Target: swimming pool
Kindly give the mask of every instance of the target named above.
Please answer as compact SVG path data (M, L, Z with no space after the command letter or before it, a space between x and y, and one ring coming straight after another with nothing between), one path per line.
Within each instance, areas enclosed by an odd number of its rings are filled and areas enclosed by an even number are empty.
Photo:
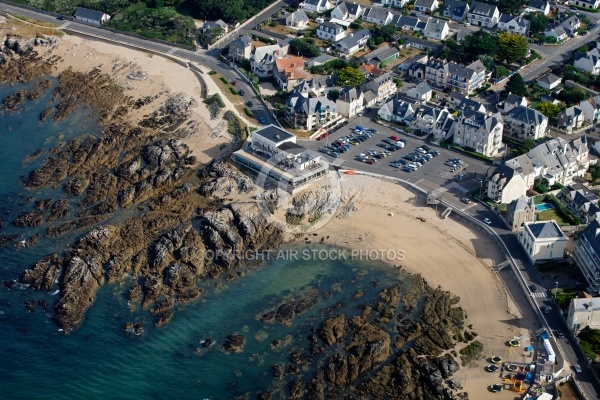
M535 206L536 207L536 211L539 212L551 209L555 208L554 207L552 204L548 203L542 203Z

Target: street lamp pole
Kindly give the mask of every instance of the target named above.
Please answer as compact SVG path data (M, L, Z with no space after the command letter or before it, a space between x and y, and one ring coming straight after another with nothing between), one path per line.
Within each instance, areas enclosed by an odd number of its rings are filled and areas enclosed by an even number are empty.
M556 299L558 287L558 282L555 282L556 284L554 295L554 299L556 303Z

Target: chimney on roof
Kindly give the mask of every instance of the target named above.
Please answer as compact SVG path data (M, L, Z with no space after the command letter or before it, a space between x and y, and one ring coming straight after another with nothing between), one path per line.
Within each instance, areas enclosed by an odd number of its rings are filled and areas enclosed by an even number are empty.
M279 134L275 134L275 138L278 139L280 139L280 135Z

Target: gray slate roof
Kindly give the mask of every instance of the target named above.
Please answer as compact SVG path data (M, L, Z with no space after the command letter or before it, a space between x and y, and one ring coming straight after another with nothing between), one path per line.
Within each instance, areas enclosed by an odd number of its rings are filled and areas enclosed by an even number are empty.
M545 117L543 114L536 110L528 107L522 106L518 106L509 111L507 115L511 116L514 119L522 122L531 124L540 125L544 121Z
M415 5L415 7L420 6L420 7L424 7L430 9L433 7L434 0L416 0Z
M485 3L482 3L477 1L473 1L470 8L469 13L486 16L486 17L490 18L493 16L496 9L496 6Z
M547 0L529 0L528 2L528 6L535 9L544 10L549 3Z
M105 13L81 7L77 7L76 12L75 10L74 16L77 18L82 18L94 20L100 22L101 22L102 18Z
M533 199L527 196L522 196L517 199L512 201L508 206L508 211L512 212L513 215L518 213L530 211L531 209L535 207Z
M565 236L560 229L556 224L551 221L545 221L543 222L539 222L528 224L526 225L531 231L534 237L543 239L552 238L560 238Z
M282 140L288 139L294 136L290 133L272 124L260 129L253 132L252 135L258 135L266 139L274 142L278 142Z
M449 14L458 18L462 19L465 15L468 7L467 3L459 0L447 0L444 4L444 11Z

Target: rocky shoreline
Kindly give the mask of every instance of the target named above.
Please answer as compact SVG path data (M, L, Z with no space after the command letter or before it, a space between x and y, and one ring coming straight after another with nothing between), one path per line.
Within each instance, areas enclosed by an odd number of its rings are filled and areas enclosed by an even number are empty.
M190 134L196 127L188 121L194 101L180 94L171 94L161 103L159 97L129 98L111 77L95 69L85 73L68 69L61 72L52 94L52 104L41 113L40 121L65 119L81 105L90 108L103 128L99 135L87 135L57 144L48 151L40 149L24 158L24 163L43 158L41 165L22 178L23 185L33 193L45 188L61 188L61 198L27 198L22 201L29 208L7 223L27 236L22 246L35 246L42 234L51 239L70 234L77 238L60 254L47 254L23 271L21 282L41 291L54 290L58 281L59 295L52 319L67 333L77 328L94 302L97 289L106 283L129 282L125 291L130 309L140 307L152 315L156 327L169 323L177 307L205 294L202 284L243 277L248 264L246 253L278 248L286 239L282 225L274 223L256 201L238 202L231 197L238 196L265 201L272 212L282 207L284 194L270 191L253 198L256 187L250 178L221 162L213 162L196 171L196 161L185 144L176 139ZM473 343L477 334L465 328L465 315L456 296L437 288L431 288L420 276L407 275L409 281L381 290L377 300L360 305L360 315L348 316L343 302L322 311L323 318L315 321L309 334L310 352L294 347L288 353L288 363L269 366L275 380L286 380L288 386L265 390L259 397L264 400L283 390L290 399L375 398L437 399L450 396L460 386L451 378L459 368L460 357L454 350L459 342ZM33 82L29 91L19 90L2 100L7 113L53 89L52 82L42 77L54 71L60 59L38 56L37 47L54 45L56 39L38 39L26 42L7 37L0 46L0 83ZM324 291L312 290L282 302L256 316L262 322L290 326L295 318L317 307L320 301L331 295ZM322 214L326 208L335 210L344 200L317 189L289 202L288 214L299 220ZM236 331L218 341L228 353L243 353L247 338ZM124 330L135 335L144 334L143 320L125 321ZM136 123L127 117L132 110L146 107L154 109ZM0 247L16 242L22 235L5 234L0 236ZM25 305L29 312L48 305L32 298ZM273 351L281 350L285 337L270 344ZM352 301L362 301L363 292L356 292ZM41 228L40 233L28 234L31 228Z

